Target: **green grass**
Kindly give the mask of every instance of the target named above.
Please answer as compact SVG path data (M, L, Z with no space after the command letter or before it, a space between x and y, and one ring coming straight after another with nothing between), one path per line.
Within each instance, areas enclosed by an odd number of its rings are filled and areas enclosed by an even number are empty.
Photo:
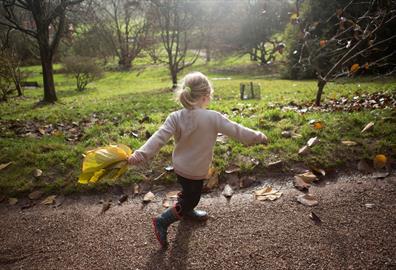
M88 85L86 92L76 92L73 78L60 74L55 75L56 89L60 101L54 105L34 108L34 104L42 98L42 89L26 90L24 99L12 99L8 102L0 104L0 121L14 120L33 121L43 124L68 123L90 120L95 113L102 123L84 129L82 139L76 143L67 142L64 135L56 136L44 136L40 138L17 137L10 131L1 131L2 137L0 141L0 164L13 161L12 165L0 172L0 185L1 193L12 194L24 193L37 188L41 188L48 192L60 192L65 193L90 190L92 186L80 186L77 182L82 160L82 154L85 150L113 143L123 143L135 149L144 144L146 131L153 133L161 124L169 113L180 108L169 89L170 81L166 67L149 65L144 59L139 59L132 72L107 72L103 78ZM263 74L263 69L257 68L244 57L235 56L205 65L201 59L195 66L183 72L198 70L208 74L210 78L231 77L231 80L213 80L215 90L214 99L210 108L228 115L231 119L251 128L260 130L269 136L270 142L268 146L259 145L247 148L237 142L231 140L224 144L216 144L214 166L223 171L230 163L236 162L240 164L247 173L252 167L242 161L244 156L257 159L263 164L281 159L290 164L298 162L325 168L340 166L350 166L351 162L360 158L372 158L377 152L391 155L396 143L394 116L391 109L365 111L353 113L326 113L318 112L301 114L293 111L283 111L278 107L293 102L301 104L314 102L316 87L316 81L295 81L283 80ZM357 94L385 91L390 92L395 90L395 79L373 81L369 78L331 82L326 86L323 100L345 96L351 97ZM124 185L144 179L143 174L154 177L160 174L165 166L171 163L172 140L161 151L149 166L130 171L118 181ZM262 89L262 100L239 101L239 83L251 81L259 83ZM319 136L321 143L312 148L312 153L306 157L300 157L297 152L312 136ZM311 119L322 120L326 126L323 130L315 130L308 124ZM28 79L41 82L40 67L29 67L32 76ZM288 139L281 137L282 130L292 130L302 136L300 138ZM359 133L369 121L375 121L374 131L364 134ZM349 148L341 144L340 140L354 140L360 144ZM35 168L43 170L43 176L37 179L32 175ZM112 184L110 180L94 187L100 189ZM150 121L139 123L146 114L150 117ZM232 108L239 108L241 112L236 114L232 112ZM139 134L138 139L131 136L131 131ZM172 181L172 176L167 176L165 180ZM246 70L236 74L235 70ZM55 69L61 69L60 65L56 65Z

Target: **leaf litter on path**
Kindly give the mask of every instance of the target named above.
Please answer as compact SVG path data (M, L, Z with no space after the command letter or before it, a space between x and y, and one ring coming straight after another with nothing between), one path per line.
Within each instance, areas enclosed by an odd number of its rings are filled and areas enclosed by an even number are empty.
M311 194L301 194L296 196L297 201L304 205L309 206L314 206L318 205L318 201L317 201L316 197Z
M144 203L148 203L152 201L153 199L154 201L155 195L150 191L144 195L143 201Z
M6 168L12 164L14 162L7 162L9 163L0 164L0 171Z
M51 205L55 203L55 198L56 200L57 195L51 195L47 197L42 201L41 202L40 204L47 205Z
M127 194L122 194L119 198L117 202L118 205L122 205L126 200L127 202L128 196Z
M234 191L230 185L228 184L226 184L222 193L223 196L227 198L231 198L233 195Z
M259 201L263 201L268 200L273 201L281 197L283 193L279 191L273 190L274 189L270 186L268 186L261 189L254 191L254 195L255 199Z
M320 225L322 222L319 216L317 215L313 212L311 212L309 216L314 222L316 225Z

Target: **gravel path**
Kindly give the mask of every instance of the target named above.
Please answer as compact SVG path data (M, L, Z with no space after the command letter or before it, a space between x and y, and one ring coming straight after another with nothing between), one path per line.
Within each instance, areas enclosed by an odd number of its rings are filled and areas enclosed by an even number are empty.
M160 250L151 230L150 217L162 211L162 197L144 207L140 202L141 198L130 199L121 206L113 205L105 214L100 214L102 206L97 202L104 197L115 199L116 195L89 196L67 199L58 209L40 205L22 211L19 207L0 204L0 269L228 269L396 269L396 176L391 176L381 181L361 176L341 176L311 188L311 192L319 198L319 205L314 207L303 206L295 201L295 196L301 193L288 184L283 187L283 196L275 202L254 202L250 191L236 193L229 202L219 194L205 195L199 206L212 216L207 223L200 225L185 221L175 223L170 230L170 247L165 251ZM309 217L312 210L321 218L322 224L316 225ZM374 204L372 208L365 207L367 203Z

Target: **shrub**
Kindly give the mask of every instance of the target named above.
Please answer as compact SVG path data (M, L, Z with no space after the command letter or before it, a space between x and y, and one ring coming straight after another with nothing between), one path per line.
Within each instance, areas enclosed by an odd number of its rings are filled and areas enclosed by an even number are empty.
M103 71L101 67L96 63L94 59L86 57L71 56L64 59L63 63L64 67L66 73L75 77L76 81L77 91L81 91L85 90L87 85L91 82L102 77Z

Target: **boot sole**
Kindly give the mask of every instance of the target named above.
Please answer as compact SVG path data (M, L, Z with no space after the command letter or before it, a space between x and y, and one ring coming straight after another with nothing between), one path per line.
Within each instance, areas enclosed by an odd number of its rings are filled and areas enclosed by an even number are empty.
M152 218L152 224L155 235L158 241L162 248L166 248L167 246L167 244L162 242L158 231L157 229L156 222L156 218Z

